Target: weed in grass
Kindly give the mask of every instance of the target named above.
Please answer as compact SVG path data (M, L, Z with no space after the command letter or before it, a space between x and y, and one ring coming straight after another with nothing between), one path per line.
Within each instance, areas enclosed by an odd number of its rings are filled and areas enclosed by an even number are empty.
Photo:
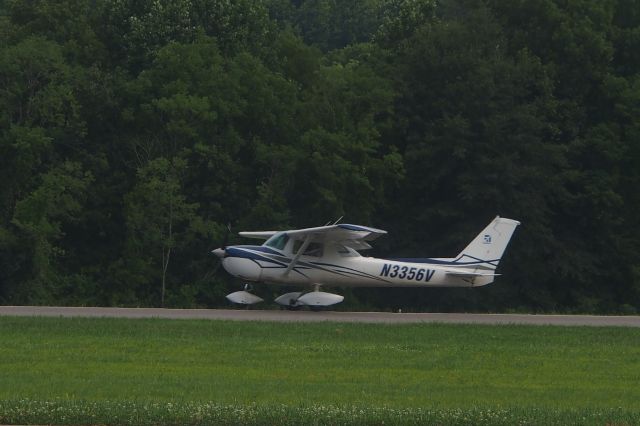
M70 424L165 425L181 424L186 425L323 425L369 425L373 424L396 425L598 425L634 425L640 423L640 414L620 409L592 409L572 410L521 408L488 408L440 409L340 406L314 405L295 407L283 405L234 405L214 403L195 403L149 402L145 403L104 401L97 402L77 401L40 401L18 400L0 401L0 422L7 424L19 424L50 423L63 425Z

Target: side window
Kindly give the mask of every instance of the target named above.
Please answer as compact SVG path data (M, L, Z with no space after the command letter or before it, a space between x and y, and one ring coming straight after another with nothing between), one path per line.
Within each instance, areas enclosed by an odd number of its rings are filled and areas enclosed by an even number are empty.
M352 249L345 246L339 245L337 245L337 252L340 256L345 257L358 257L360 256L358 252Z
M320 243L315 243L311 242L307 247L303 255L309 256L320 257L323 255L323 245ZM293 252L294 255L297 254L303 243L304 242L300 240L296 240L294 243Z
M349 250L344 246L340 245L338 245L338 249L337 251L339 254L346 255L350 254Z
M265 244L265 245L279 250L283 250L287 243L289 239L288 235L284 234L277 234L270 238Z
M323 254L323 245L319 243L310 243L306 250L305 249L304 255L310 256L321 257Z

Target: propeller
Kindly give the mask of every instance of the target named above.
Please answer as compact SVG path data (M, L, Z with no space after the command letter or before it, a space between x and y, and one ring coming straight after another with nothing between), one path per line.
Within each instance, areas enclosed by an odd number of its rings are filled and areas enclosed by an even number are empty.
M212 253L214 253L217 257L221 259L224 258L225 254L225 250L228 243L229 237L231 233L231 226L228 222L226 226L226 230L221 247L213 250Z
M222 264L222 260L226 254L225 250L228 243L229 237L231 233L231 224L227 222L225 235L224 235L221 247L215 249L210 252L216 255L219 259L219 260L215 267L207 272L204 278L209 279L216 274L218 270Z

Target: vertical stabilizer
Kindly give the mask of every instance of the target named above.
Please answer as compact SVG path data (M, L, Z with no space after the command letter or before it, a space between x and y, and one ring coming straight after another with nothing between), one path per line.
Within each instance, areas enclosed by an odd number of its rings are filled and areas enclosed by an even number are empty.
M462 264L468 263L486 268L495 270L516 228L521 223L515 220L504 218L498 216L457 256L456 261Z

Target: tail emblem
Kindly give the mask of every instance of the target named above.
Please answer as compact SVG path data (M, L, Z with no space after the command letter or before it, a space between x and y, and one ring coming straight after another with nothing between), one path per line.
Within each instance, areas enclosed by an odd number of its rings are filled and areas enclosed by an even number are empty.
M487 244L491 244L492 240L491 235L487 234L488 235L484 235L484 242L482 243Z

